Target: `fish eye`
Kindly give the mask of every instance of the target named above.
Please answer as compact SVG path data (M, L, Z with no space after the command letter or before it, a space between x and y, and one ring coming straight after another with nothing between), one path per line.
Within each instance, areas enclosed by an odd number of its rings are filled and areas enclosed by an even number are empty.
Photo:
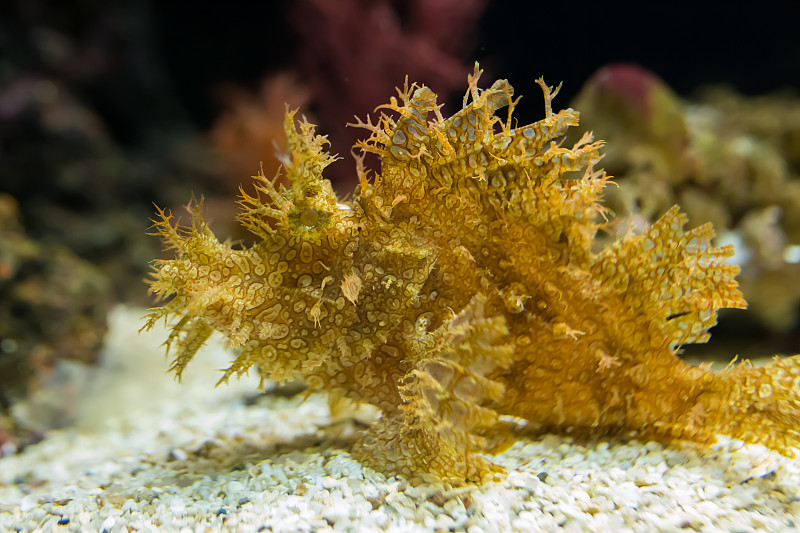
M318 209L312 208L305 208L300 215L299 219L301 223L305 226L310 228L316 226L319 222L320 218L320 214Z

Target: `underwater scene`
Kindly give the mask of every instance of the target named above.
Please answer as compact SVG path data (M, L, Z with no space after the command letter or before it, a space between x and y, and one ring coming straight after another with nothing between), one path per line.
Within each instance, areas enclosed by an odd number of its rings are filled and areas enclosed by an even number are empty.
M60 2L15 0L0 8L0 531L468 531L792 531L800 527L800 259L800 47L790 2L774 0L735 14L701 6L643 5L624 10L586 2L563 7L483 0L315 0L247 2Z

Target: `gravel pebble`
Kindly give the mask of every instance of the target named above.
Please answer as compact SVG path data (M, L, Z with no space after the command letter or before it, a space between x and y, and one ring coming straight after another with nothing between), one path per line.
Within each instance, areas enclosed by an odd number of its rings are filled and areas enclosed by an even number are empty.
M81 422L74 427L50 432L46 440L0 462L0 531L202 531L345 532L450 530L471 533L518 531L676 531L684 528L707 531L793 531L800 527L800 463L759 447L725 439L707 449L690 446L665 448L658 443L578 442L557 435L519 442L494 459L509 470L503 481L481 487L413 486L362 467L340 448L357 427L350 422L331 419L324 395L287 398L278 395L255 398L256 379L246 378L214 390L218 369L232 358L220 342L203 350L178 385L164 373L167 366L160 347L163 330L136 337L142 310L119 308L114 312L105 357L81 408Z

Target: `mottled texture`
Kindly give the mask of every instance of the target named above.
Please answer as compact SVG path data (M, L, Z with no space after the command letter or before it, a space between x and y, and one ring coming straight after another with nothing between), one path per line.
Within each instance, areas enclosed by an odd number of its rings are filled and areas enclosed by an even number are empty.
M688 365L675 355L681 344L706 341L719 308L746 306L733 280L738 268L722 264L732 248L712 248L710 225L684 231L685 217L674 207L642 235L631 234L596 254L592 249L607 176L596 168L599 144L587 136L570 149L554 142L579 121L577 111L551 111L552 90L539 80L545 94L546 118L532 125L514 127L512 89L503 79L480 91L477 67L460 112L445 120L427 86L405 88L376 122L359 123L371 136L356 146L381 158L381 173L370 180L359 164L360 183L350 203L339 202L321 172L332 159L310 124L285 118L291 156L284 163L291 190L259 175L254 196L243 193L240 222L259 238L251 248L237 249L214 238L195 205L192 228L180 230L163 211L156 230L179 256L157 264L152 290L171 301L151 314L149 326L164 316L174 322L168 342L178 376L214 329L227 335L240 354L221 380L255 367L265 380L303 379L313 389L327 390L333 400L343 397L377 406L383 415L357 442L352 452L370 467L403 475L412 480L487 481L501 470L479 454L509 445L513 421L523 419L538 430L633 434L664 440L679 438L708 442L719 432L784 451L798 444L800 364L792 357L755 370L744 364L719 373ZM495 116L505 106L509 114Z

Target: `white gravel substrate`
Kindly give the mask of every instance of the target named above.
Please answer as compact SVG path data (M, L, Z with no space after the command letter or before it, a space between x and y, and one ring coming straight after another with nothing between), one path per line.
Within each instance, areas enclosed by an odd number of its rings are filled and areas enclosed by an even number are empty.
M505 481L478 488L414 487L362 467L335 443L345 446L357 425L347 418L333 420L324 397L254 396L256 381L248 378L214 390L218 371L230 356L219 341L199 354L179 385L164 373L167 365L160 347L164 331L136 336L143 310L121 308L114 311L104 366L93 375L75 427L51 432L46 441L0 460L0 531L244 531L466 531L470 533L505 531L791 531L800 529L800 463L758 447L727 441L709 449L664 447L657 444L595 442L584 446L556 436L521 441L496 459L510 471Z

